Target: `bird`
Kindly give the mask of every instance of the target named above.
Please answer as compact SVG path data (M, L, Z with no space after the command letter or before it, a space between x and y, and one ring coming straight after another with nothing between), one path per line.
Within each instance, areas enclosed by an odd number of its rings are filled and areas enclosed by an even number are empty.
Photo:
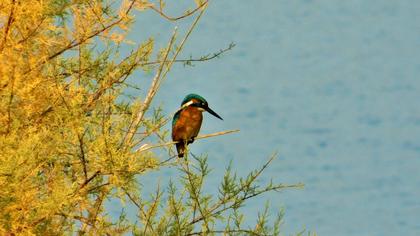
M172 121L172 139L176 144L177 153L179 158L184 157L186 148L189 144L193 143L195 138L198 134L200 130L203 118L202 113L206 111L221 120L224 120L208 106L208 102L201 96L197 94L191 93L186 96L183 100L180 108L175 114Z

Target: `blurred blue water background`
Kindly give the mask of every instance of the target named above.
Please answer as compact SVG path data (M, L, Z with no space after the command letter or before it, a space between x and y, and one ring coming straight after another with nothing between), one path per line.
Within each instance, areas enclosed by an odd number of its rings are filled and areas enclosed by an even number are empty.
M207 99L212 108L224 118L223 123L206 113L201 133L207 133L229 129L240 129L241 133L199 141L190 147L193 153L208 153L214 177L207 184L212 187L219 183L225 166L232 160L234 168L242 175L261 164L276 150L280 155L262 179L267 182L270 178L285 183L305 182L304 190L290 190L260 198L246 205L245 214L255 220L255 212L263 207L263 201L270 199L274 209L285 207L284 228L286 235L306 229L314 231L321 235L420 235L420 2L416 0L385 1L381 0L276 0L252 1L231 0L227 1L212 1L207 12L188 42L182 56L200 55L216 51L234 41L237 45L234 50L220 58L191 67L175 66L156 97L155 104L162 105L166 114L170 114L178 108L184 96L191 92L199 93ZM150 31L155 35L158 45L165 45L174 26L179 25L182 34L190 20L173 23L162 20L152 12L140 16L131 35L133 39L143 39ZM176 14L193 1L183 0L175 3L168 2L169 13ZM171 171L162 171L159 178L170 178ZM145 188L154 187L146 183Z

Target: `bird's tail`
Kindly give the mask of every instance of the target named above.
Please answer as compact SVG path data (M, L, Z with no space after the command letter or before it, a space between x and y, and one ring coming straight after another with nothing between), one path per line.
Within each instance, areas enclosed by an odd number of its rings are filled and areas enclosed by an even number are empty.
M186 147L186 143L182 141L178 142L180 143L176 143L176 148L178 153L178 157L181 158L185 157L184 156L185 151Z

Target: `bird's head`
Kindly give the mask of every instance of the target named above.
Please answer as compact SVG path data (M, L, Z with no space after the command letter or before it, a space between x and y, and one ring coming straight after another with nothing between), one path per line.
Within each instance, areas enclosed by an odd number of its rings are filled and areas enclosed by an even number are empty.
M211 109L209 108L208 103L202 96L195 94L188 94L184 99L182 102L181 107L181 109L191 106L193 107L197 107L200 111L206 111L213 115L214 116L222 120L223 120L218 114Z

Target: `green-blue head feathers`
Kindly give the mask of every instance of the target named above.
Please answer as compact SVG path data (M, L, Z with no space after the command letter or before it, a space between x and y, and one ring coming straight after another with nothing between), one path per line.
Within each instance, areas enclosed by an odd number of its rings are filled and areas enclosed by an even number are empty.
M183 100L181 104L181 106L185 104L193 99L195 99L203 103L207 104L207 101L201 96L200 95L191 93L192 94L188 94Z
M175 124L179 118L181 111L185 108L191 106L201 108L208 112L214 116L222 120L223 120L218 114L211 109L210 109L206 100L201 96L197 94L195 94L191 93L193 94L188 94L183 100L181 104L181 108L174 116L172 123L172 125L176 125ZM198 101L188 104L193 98Z

